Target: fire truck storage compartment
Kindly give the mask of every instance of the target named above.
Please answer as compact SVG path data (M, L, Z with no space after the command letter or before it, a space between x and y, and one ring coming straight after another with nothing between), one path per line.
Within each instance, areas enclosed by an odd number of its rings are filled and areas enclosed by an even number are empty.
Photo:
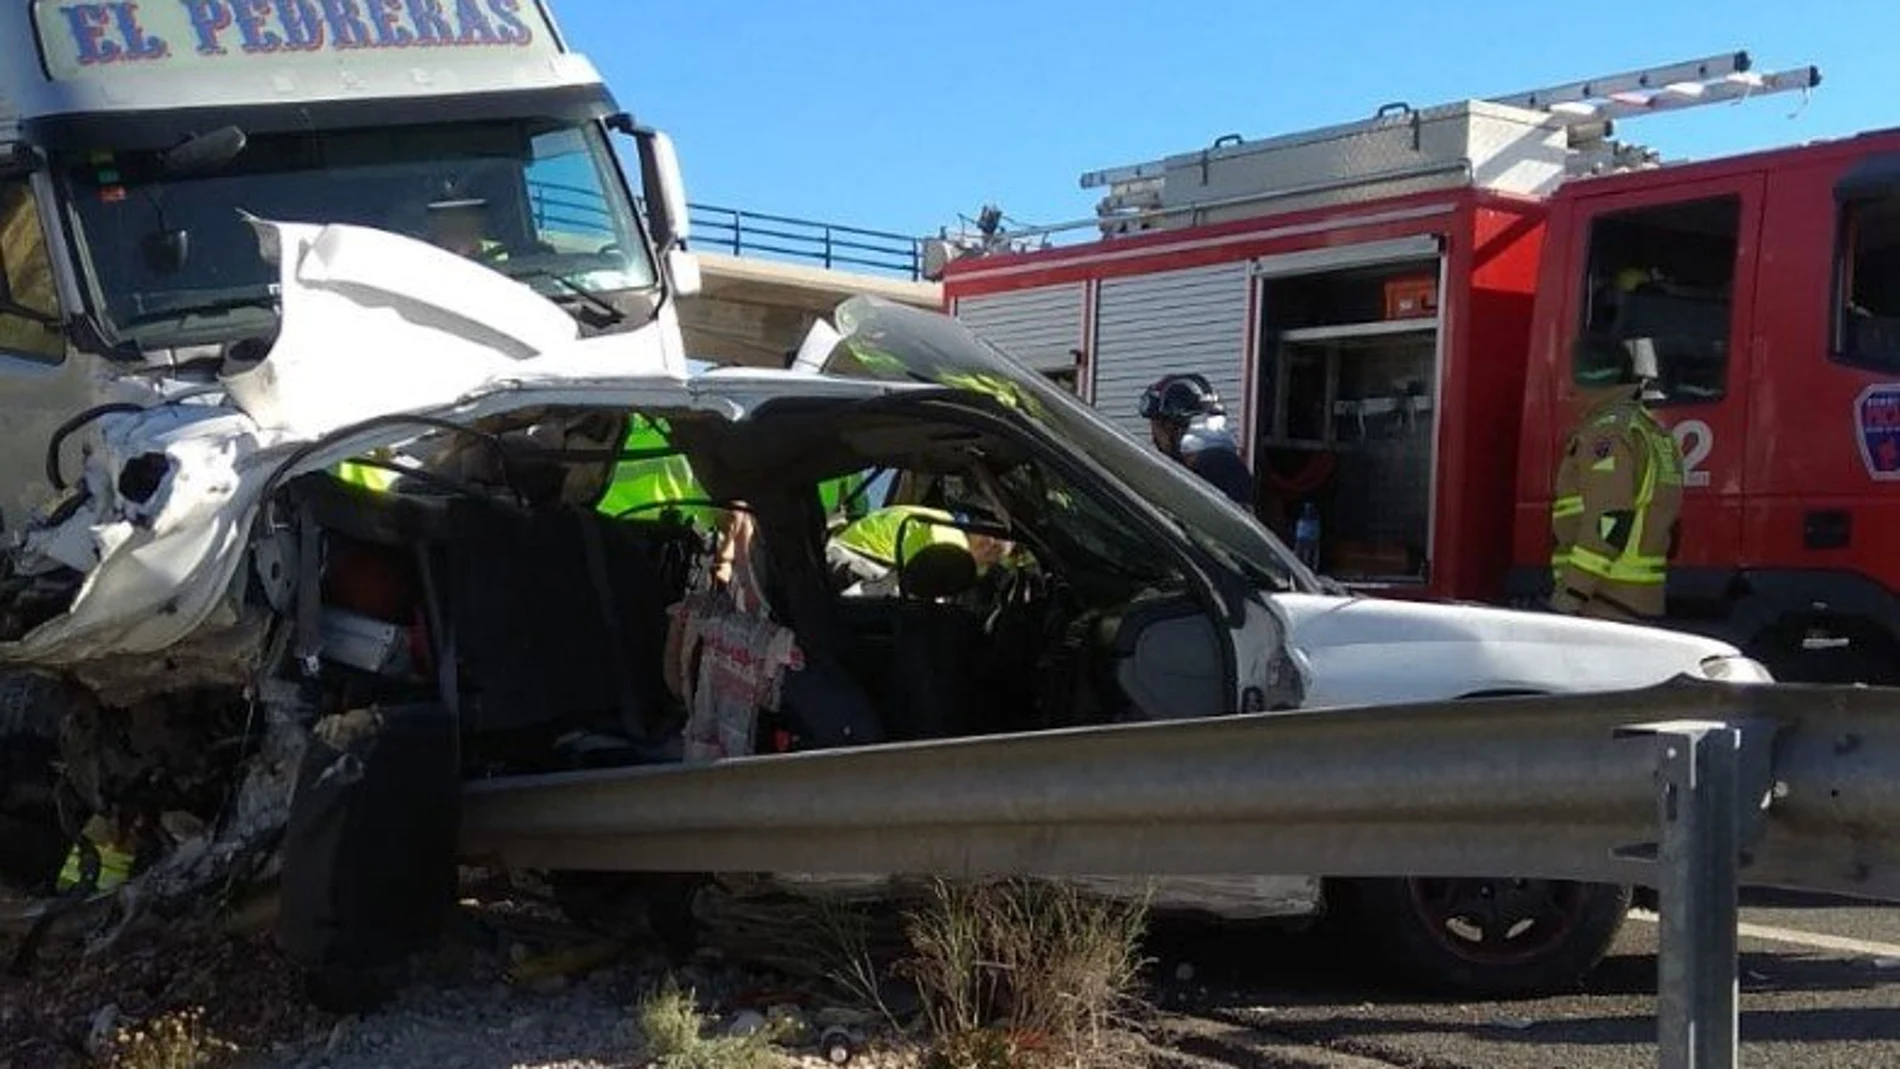
M1432 257L1265 278L1261 284L1260 425L1256 440L1264 517L1289 532L1306 502L1317 504L1321 519L1320 569L1346 582L1415 583L1428 579L1439 349L1438 260Z

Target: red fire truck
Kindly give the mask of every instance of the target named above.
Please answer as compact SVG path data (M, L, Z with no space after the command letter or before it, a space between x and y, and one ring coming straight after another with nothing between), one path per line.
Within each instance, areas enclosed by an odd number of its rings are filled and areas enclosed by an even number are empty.
M1611 136L1620 119L1816 86L1814 67L1760 74L1737 52L1504 97L1419 109L1390 104L1369 120L1250 143L1231 135L1200 151L1083 176L1083 187L1108 190L1092 220L1100 239L1051 245L1043 232L984 231L935 244L949 310L1004 350L1074 381L1082 395L1145 440L1135 399L1164 372L1202 372L1222 393L1255 469L1260 518L1285 533L1304 502L1321 509L1323 569L1347 585L1402 596L1538 603L1549 588L1549 503L1558 454L1578 412L1575 371L1611 347L1645 338L1659 360L1650 403L1681 444L1689 484L1669 584L1670 624L1737 642L1791 680L1900 680L1900 131L1679 165ZM1628 293L1631 277L1660 284Z

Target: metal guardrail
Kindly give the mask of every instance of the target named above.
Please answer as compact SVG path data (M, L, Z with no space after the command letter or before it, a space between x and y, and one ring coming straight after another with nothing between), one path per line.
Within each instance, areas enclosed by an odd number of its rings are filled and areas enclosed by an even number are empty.
M693 203L689 208L694 247L728 252L735 256L763 256L836 269L861 270L916 281L923 277L922 240L902 234ZM538 229L576 227L583 232L612 233L612 219L598 192L584 187L533 181L528 185L531 209ZM644 200L635 200L638 208L644 212Z
M1649 691L1277 714L743 759L705 767L664 767L493 780L470 785L465 797L464 844L468 854L529 868L834 873L1097 875L1515 876L1658 886L1663 914L1661 1065L1728 1068L1734 1064L1737 882L1900 899L1900 693L1881 690L1710 685L1683 681Z

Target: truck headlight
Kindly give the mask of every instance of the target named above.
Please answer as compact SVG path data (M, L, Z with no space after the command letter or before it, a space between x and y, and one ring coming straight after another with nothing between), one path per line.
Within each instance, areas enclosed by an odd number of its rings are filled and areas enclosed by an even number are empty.
M1701 675L1706 679L1718 682L1736 684L1773 684L1775 679L1765 666L1750 658L1738 655L1709 657L1700 662Z

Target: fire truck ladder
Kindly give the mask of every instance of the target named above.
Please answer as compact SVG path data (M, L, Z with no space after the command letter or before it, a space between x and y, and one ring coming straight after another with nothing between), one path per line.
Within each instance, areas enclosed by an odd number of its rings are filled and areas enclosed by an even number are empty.
M1604 145L1609 135L1611 121L1811 88L1820 84L1820 69L1811 65L1768 73L1757 73L1747 51L1737 51L1645 69L1636 70L1485 99L1489 103L1542 113L1571 132L1571 143L1578 148ZM1289 147L1352 137L1398 122L1414 121L1421 111L1402 104L1390 104L1372 118L1246 143L1237 134L1223 137L1198 156ZM1110 188L1110 202L1120 207L1151 206L1159 185L1176 157L1090 172L1081 176L1081 188ZM1429 113L1459 106L1458 102L1422 110Z
M1820 71L1813 65L1769 73L1756 73L1746 50L1644 70L1637 70L1520 93L1488 98L1493 103L1546 112L1568 125L1594 123L1758 96L1812 88L1820 84Z

